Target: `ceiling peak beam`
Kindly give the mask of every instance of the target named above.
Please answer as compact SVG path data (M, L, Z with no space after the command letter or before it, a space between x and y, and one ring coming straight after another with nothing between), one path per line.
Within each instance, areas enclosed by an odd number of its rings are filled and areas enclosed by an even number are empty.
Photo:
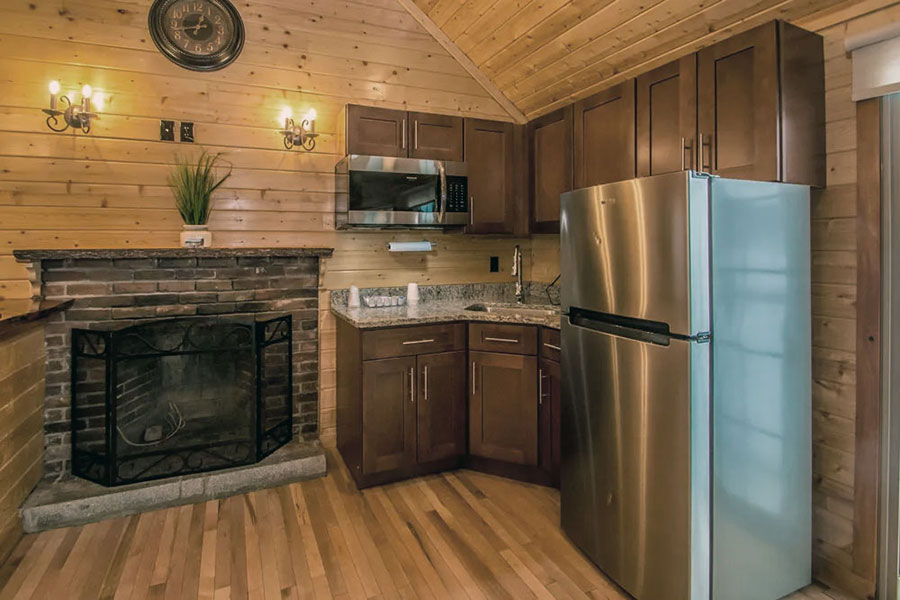
M458 63L459 63L517 123L522 124L527 123L527 118L506 96L474 63L434 22L430 17L411 0L396 0Z

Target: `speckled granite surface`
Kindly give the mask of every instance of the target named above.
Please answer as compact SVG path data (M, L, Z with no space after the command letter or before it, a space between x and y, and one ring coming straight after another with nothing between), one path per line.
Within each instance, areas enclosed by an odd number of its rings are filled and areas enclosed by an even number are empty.
M558 311L554 316L540 316L520 314L500 314L465 310L468 305L486 303L515 306L515 295L514 284L472 284L429 286L420 286L420 300L418 304L398 307L366 308L347 308L348 290L334 290L331 295L331 310L336 316L361 329L460 321L531 324L560 329L559 306L551 305L545 292L546 284L530 283L526 285L526 303L523 308L537 308ZM366 288L360 290L361 296L372 295L406 295L406 288ZM558 302L558 290L552 288L550 296L554 302Z

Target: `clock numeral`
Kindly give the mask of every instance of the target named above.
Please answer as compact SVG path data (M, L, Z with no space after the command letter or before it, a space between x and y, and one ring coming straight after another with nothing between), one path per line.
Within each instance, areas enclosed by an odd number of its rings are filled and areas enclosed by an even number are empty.
M222 35L223 33L224 35L224 26L222 25L218 25L216 28L218 34Z
M180 31L176 31L173 35L176 40L181 40L182 36L181 32Z
M207 50L208 52L212 52L214 48L214 46L212 43L208 43L207 46Z
M186 38L184 41L184 46L186 50L189 46L190 40Z
M183 15L181 11L179 10L177 10L173 12L173 17L175 20L179 20L181 19Z
M221 24L222 22L222 16L220 15L216 15L215 18L215 23L217 24Z
M202 46L198 44L195 44L194 51L194 52L198 53L202 52Z

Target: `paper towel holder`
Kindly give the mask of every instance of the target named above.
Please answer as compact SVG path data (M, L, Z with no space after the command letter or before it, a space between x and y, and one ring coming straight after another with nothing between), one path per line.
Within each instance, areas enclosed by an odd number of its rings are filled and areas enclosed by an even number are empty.
M390 242L386 245L389 252L429 252L433 250L432 242L425 240L418 242Z

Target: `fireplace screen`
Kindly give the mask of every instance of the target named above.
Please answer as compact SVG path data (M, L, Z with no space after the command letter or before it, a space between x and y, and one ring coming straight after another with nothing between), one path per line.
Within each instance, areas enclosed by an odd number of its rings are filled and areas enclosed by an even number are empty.
M72 470L75 475L110 486L245 465L259 461L289 441L292 435L292 374L291 315L259 322L230 319L177 319L154 321L115 331L72 329Z

